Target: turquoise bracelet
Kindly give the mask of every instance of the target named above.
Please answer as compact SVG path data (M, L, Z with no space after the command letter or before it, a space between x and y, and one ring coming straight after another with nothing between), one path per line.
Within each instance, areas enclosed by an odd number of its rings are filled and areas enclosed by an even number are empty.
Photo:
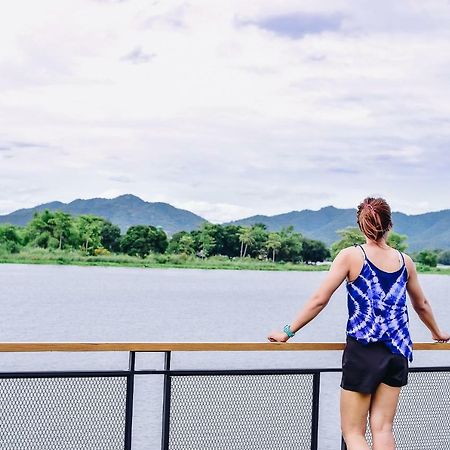
M289 338L293 337L295 334L295 332L292 332L291 328L290 330L290 325L288 324L284 326L283 331L287 334Z

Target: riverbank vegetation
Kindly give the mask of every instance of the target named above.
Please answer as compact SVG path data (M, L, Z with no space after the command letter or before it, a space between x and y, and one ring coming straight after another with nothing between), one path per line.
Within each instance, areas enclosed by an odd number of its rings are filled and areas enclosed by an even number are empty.
M199 229L191 231L181 231L169 237L162 228L149 225L134 225L123 234L118 226L103 218L91 215L74 216L60 211L53 212L46 210L36 214L26 226L0 225L0 262L21 263L96 265L142 267L175 267L268 270L326 270L334 257L342 248L365 241L358 228L348 228L339 231L341 239L328 248L323 242L306 238L294 230L292 226L276 231L267 230L265 224L259 223L249 227L204 223ZM450 251L425 250L413 255L421 272L450 273L450 269L437 267L438 263L449 264ZM391 232L388 244L403 251L407 249L406 236Z

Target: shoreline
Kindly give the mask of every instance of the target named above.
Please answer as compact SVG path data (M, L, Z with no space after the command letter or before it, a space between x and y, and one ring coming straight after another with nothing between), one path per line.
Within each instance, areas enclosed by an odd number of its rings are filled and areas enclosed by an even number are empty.
M320 271L326 271L330 268L328 264L318 266L303 264L283 263L285 264L273 263L221 263L205 261L200 261L197 263L170 263L142 262L136 261L128 262L100 261L97 259L90 261L63 261L56 259L16 259L0 258L0 264L35 265L55 265L107 267L124 267L148 269L158 268L159 269L168 268L216 270L236 270L279 271L301 271L305 272Z
M47 258L25 256L21 258L16 255L13 257L0 256L0 264L47 265L99 266L108 267L127 267L148 269L159 268L172 268L193 269L216 270L241 270L292 271L307 272L318 271L316 272L328 271L330 264L324 264L316 265L300 263L296 264L289 262L284 263L253 261L228 261L206 260L175 262L171 261L161 262L142 260L132 257L125 260L121 258L115 261L114 258L97 256L85 257L79 256L75 258L65 256L45 257ZM446 275L450 275L450 268L428 268L424 269L418 266L418 273L423 274Z

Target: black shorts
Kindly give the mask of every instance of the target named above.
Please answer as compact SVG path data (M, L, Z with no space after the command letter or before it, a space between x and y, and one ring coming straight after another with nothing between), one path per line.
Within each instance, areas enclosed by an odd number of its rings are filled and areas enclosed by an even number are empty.
M373 394L380 383L384 383L393 387L400 387L407 384L409 367L407 358L402 355L393 354L383 342L375 342L364 345L353 338L347 335L347 343L342 356L342 378L340 386L344 389L357 392Z

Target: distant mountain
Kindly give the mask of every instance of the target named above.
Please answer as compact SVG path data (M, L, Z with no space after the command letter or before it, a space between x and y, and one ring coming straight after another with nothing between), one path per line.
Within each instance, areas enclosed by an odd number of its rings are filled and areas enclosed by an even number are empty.
M96 198L84 200L78 199L67 204L60 202L53 202L26 209L21 209L7 215L0 216L0 223L9 223L23 226L29 222L35 212L47 209L64 211L74 215L87 214L92 214L103 217L120 226L123 233L132 225L145 224L160 226L170 235L178 231L184 230L188 231L196 229L206 220L186 210L176 208L166 203L157 202L153 203L145 201L131 194L127 194L111 199ZM270 231L279 231L282 227L293 226L296 231L300 232L306 237L320 240L329 245L339 239L337 231L348 226L356 226L356 209L339 209L332 206L328 206L316 211L306 209L272 216L259 215L221 224L250 225L260 222L265 224ZM394 231L408 235L409 252L429 248L450 249L450 210L437 211L416 215L409 215L399 212L393 212Z
M127 194L112 199L96 198L83 200L77 199L67 204L60 202L53 202L44 204L31 208L18 210L7 215L0 216L0 223L9 223L23 226L29 222L35 212L47 209L64 211L73 215L92 214L105 218L118 225L124 233L131 225L144 224L160 226L170 235L181 230L192 230L197 228L205 219L189 211L176 208L167 203L155 202L147 202L133 195Z
M271 216L258 215L226 223L238 225L251 225L255 223L264 223L270 231L279 231L282 227L293 226L295 230L310 238L321 240L329 245L340 238L336 231L349 226L356 226L356 209L339 209L332 206L327 206L317 211L307 210L297 211ZM409 215L399 212L393 212L394 230L399 233L408 235L408 251L416 251L426 248L433 249L437 248L450 249L450 209L416 215Z

